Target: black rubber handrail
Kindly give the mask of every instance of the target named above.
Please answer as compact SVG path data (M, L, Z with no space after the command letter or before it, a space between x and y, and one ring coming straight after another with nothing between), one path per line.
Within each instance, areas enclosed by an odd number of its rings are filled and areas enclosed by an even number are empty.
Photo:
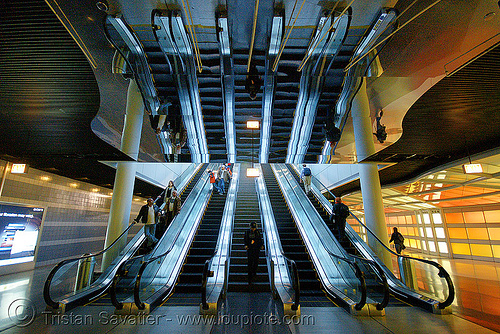
M380 279L382 280L382 284L384 288L384 297L382 301L376 305L376 310L381 310L385 308L388 304L390 296L389 288L386 276L382 269L378 263L372 260L361 257L356 255L350 254L350 255L359 260L363 262L367 262L371 267L375 269L375 272ZM337 197L332 193L330 191L318 178L314 177L314 178L322 187L328 191L333 198ZM348 212L354 216L350 211Z
M449 292L448 296L445 301L439 302L438 306L441 310L452 304L454 299L455 293L454 285L448 272L444 268L443 266L436 262L431 260L417 258L405 255L398 254L385 245L373 232L354 215L351 212L351 214L362 226L366 228L366 229L384 248L392 254L398 257L398 262L400 258L405 258L429 264L437 268L439 277L444 278L447 283L448 288Z
M123 269L125 265L141 258L151 255L151 253L144 254L138 255L129 259L121 264L116 273L113 279L109 292L111 301L117 310L123 309L123 302L118 301L116 292L117 284L119 280L121 274L124 272ZM183 193L196 176L201 170L203 165L199 166L191 177L189 181L182 190L182 194ZM170 248L170 251L173 246L183 228L181 228L180 228L175 238L175 239ZM185 220L182 227L186 224ZM159 240L157 244L161 243ZM172 222L169 226L172 226ZM167 233L165 231L164 235ZM156 204L156 199L155 202Z
M344 257L334 254L327 246L322 238L319 238L320 242L327 253L332 257L345 262L354 269L355 275L359 280L361 285L361 300L355 305L355 309L359 311L363 308L366 303L367 295L367 291L366 284L363 272L360 269L358 265L354 262ZM314 224L310 224L313 228L318 236L320 235L317 230L316 226Z
M426 263L432 265L438 269L438 276L445 279L447 283L449 292L447 299L445 301L438 303L438 308L443 309L450 305L454 301L455 291L454 285L448 272L438 263L434 261L412 257L405 255L398 254L385 245L376 235L349 210L350 215L352 215L358 222L361 225L387 250L392 254L398 257L406 258ZM314 179L335 198L336 197L320 180L316 178Z
M282 249L280 249L280 254L285 260L285 261L289 263L292 269L291 273L292 275L292 288L295 292L294 298L294 302L290 308L295 311L298 309L300 302L300 287L299 276L297 266L295 261L291 259L284 255ZM264 239L266 245L265 249L266 257L271 264L274 265L274 260L270 259L270 255L268 251L267 242L267 233L266 229L262 229L266 237ZM272 289L276 290L274 282L274 277L270 277L270 281L272 284Z
M367 262L369 266L373 268L376 274L382 282L383 290L384 290L383 294L384 296L382 301L376 304L376 309L380 311L381 310L385 308L388 304L390 296L389 286L388 283L387 278L385 274L379 264L372 260L352 254L349 255L353 257L359 261L363 262Z
M53 309L58 309L59 303L53 300L50 295L50 287L53 279L57 271L63 266L69 263L74 262L88 258L98 256L102 254L108 250L116 244L118 240L122 238L122 236L126 234L135 223L136 222L132 222L109 246L98 252L93 254L91 253L89 254L87 253L83 255L69 259L64 260L58 263L52 270L49 274L45 282L43 296L44 294L44 299L47 305Z

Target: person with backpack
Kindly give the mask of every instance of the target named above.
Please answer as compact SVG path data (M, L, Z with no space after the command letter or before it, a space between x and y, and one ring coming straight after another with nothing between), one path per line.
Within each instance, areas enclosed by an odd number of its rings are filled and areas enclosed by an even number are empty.
M389 241L389 243L392 242L394 242L397 254L401 254L402 250L406 248L404 245L404 238L402 234L398 232L398 231L397 227L393 227L393 232Z
M307 164L303 164L303 168L301 173L300 176L300 181L301 183L304 182L304 187L306 194L309 194L311 190L311 177L312 173L310 168L305 165Z
M344 240L345 236L345 232L346 220L350 213L347 205L343 204L340 197L335 197L335 203L333 206L332 213L330 217L330 222L333 223L334 228L334 232L338 237L338 241Z

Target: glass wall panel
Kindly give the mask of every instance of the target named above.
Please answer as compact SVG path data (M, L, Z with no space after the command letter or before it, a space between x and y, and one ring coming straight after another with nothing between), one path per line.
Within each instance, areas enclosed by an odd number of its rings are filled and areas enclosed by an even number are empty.
M469 244L461 243L453 243L451 244L453 253L461 255L469 255L471 254Z
M429 251L434 252L436 252L436 249L434 241L430 241L428 242L429 246Z
M492 249L490 245L482 244L470 244L471 252L472 255L476 256L491 257L493 256Z
M467 228L467 232L469 239L483 240L487 240L489 239L487 229L485 228Z
M488 211L484 211L485 221L488 223L500 223L500 210L492 210Z
M435 228L436 236L438 238L445 238L445 233L444 228L440 227L436 227L438 228Z
M447 213L445 214L446 220L448 224L455 224L462 223L464 222L463 217L461 212L457 212L459 213Z
M448 228L449 237L453 239L467 239L467 233L465 228Z
M500 228L488 228L489 236L491 240L500 240Z
M482 211L476 212L478 211L474 212L465 212L463 213L465 221L465 223L485 223L483 212Z
M434 224L440 225L441 223L442 225L442 220L441 215L440 213L433 213L432 216Z
M448 253L448 247L446 242L438 242L438 246L440 254L441 253Z

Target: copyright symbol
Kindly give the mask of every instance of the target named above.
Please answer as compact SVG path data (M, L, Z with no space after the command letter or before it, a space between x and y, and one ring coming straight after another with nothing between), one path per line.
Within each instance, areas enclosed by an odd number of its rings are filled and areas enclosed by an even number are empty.
M33 322L36 315L36 309L32 301L28 299L20 298L15 300L9 305L8 310L8 315L10 320L18 327L25 327L29 325Z

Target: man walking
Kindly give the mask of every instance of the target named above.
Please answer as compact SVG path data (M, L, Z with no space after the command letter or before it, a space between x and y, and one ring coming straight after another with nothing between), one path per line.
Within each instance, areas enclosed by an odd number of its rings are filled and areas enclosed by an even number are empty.
M341 197L335 197L335 203L333 206L332 213L330 217L330 222L332 222L334 226L334 230L338 236L338 241L342 241L345 237L345 233L346 219L350 214L348 207L341 202Z
M257 228L257 224L253 221L250 225L250 229L245 232L244 240L245 244L245 249L247 250L248 264L248 283L251 284L257 271L259 259L260 251L264 247L263 242L262 236L260 232Z
M153 198L147 198L147 204L141 207L138 216L133 221L138 222L142 221L142 223L145 224L144 228L144 232L147 239L147 246L151 247L156 244L158 240L155 236L155 232L156 224L158 221L159 209L154 202Z
M304 164L303 163L303 168L301 173L300 176L300 182L304 182L304 187L306 194L309 194L311 190L311 169Z

